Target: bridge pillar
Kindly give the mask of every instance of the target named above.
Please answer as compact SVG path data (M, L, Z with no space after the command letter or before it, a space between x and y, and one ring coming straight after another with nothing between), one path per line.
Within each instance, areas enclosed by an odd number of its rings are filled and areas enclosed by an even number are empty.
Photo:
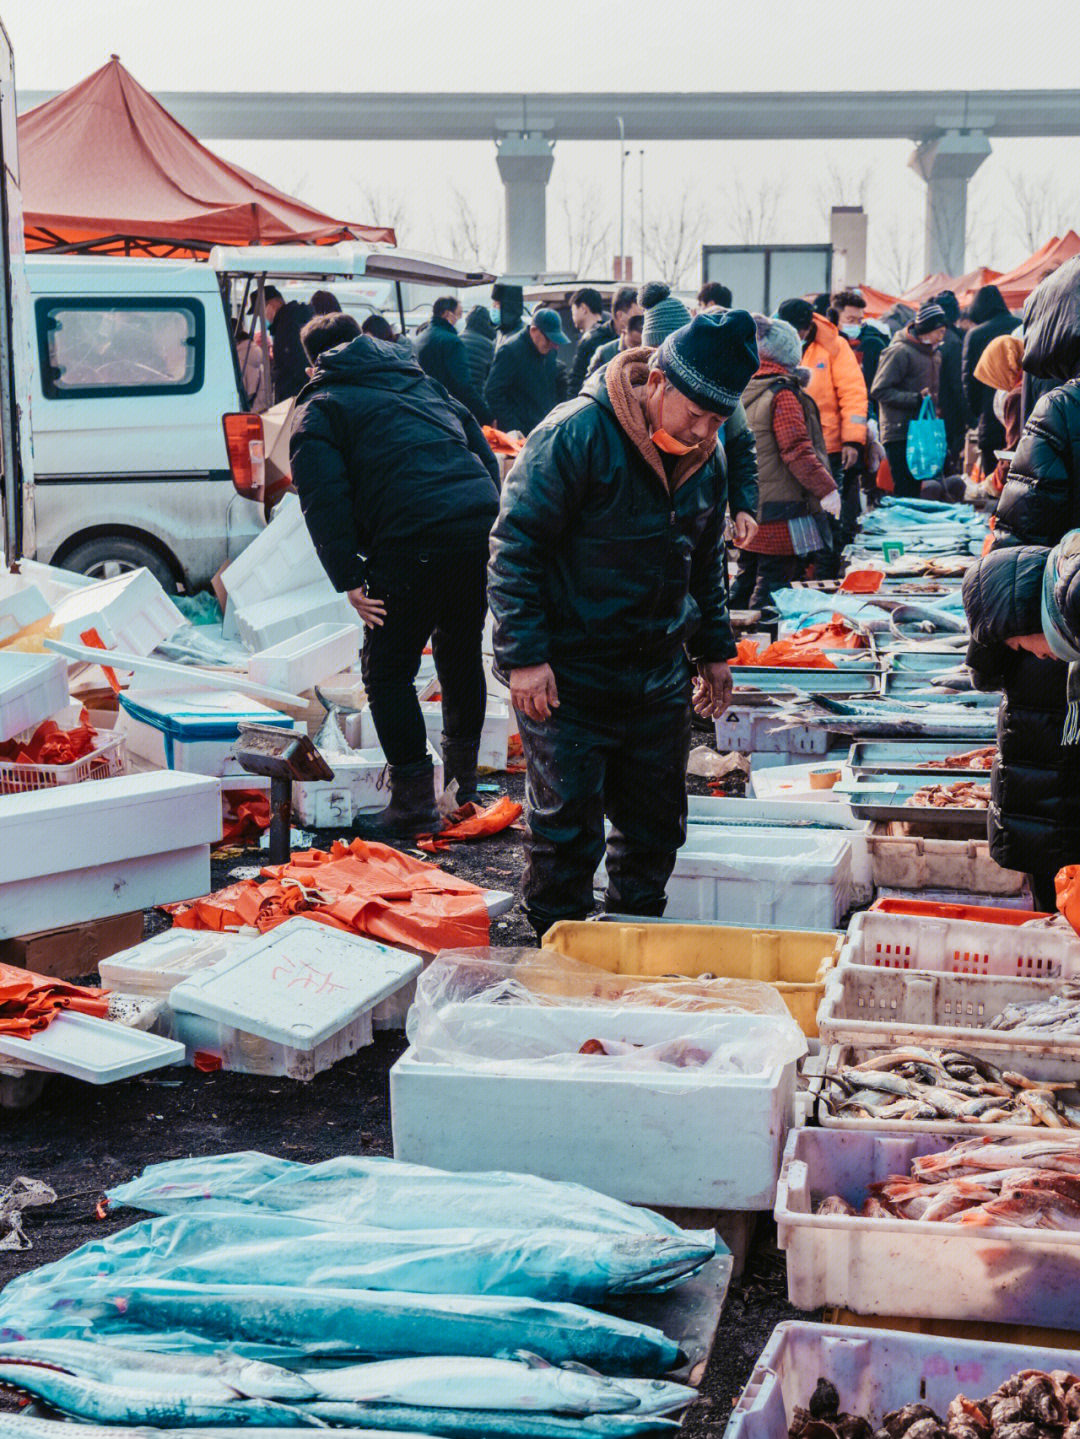
M967 188L969 180L991 152L991 145L982 130L964 131L954 129L921 143L908 163L927 183L925 239L925 267L927 275L942 272L951 275L962 275L965 270Z
M542 133L504 133L497 138L497 166L505 189L505 238L506 242L505 273L515 275L541 274L547 270L546 244L546 188L553 166L553 142Z

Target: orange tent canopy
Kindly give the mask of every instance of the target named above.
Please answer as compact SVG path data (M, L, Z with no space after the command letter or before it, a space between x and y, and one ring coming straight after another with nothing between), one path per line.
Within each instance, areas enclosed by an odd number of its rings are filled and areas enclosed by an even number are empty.
M18 117L18 137L27 250L92 249L98 252L204 255L214 246L355 240L395 244L394 231L389 227L351 225L335 220L208 151L149 94L113 56L107 64L76 86Z
M916 310L940 291L947 289L953 291L962 307L969 305L975 292L984 285L998 282L1001 273L987 267L979 267L963 275L952 277L942 273L931 275L901 296L902 302Z
M1051 238L1031 256L1013 269L1000 276L995 282L1000 290L1007 306L1013 310L1019 310L1030 294L1047 275L1058 268L1062 263L1080 253L1080 235L1070 229L1064 236Z
M879 318L897 303L898 297L886 293L863 284L857 287L866 302L866 314L871 318Z

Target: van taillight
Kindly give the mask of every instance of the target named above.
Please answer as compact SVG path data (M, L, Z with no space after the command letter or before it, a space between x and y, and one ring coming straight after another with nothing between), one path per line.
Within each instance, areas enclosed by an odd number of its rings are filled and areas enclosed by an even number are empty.
M231 413L222 416L229 464L235 489L243 496L254 499L262 499L265 487L265 454L262 421L259 416L249 413Z

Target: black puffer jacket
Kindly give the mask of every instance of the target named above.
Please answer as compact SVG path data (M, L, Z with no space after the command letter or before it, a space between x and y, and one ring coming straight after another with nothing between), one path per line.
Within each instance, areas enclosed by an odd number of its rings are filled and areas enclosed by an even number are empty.
M506 480L499 517L493 530L488 596L494 620L495 655L500 672L550 662L558 682L592 695L662 698L686 686L687 658L714 661L730 659L736 652L728 617L722 526L726 500L725 464L721 448L671 493L618 421L606 387L611 366L588 381L585 393L559 407L532 435Z
M999 290L994 285L985 285L977 293L970 308L970 316L977 323L964 337L962 353L962 382L969 423L978 428L980 448L986 453L1004 445L1004 430L993 412L994 390L974 377L978 362L990 341L999 335L1012 333L1017 327L1018 321L1009 311Z
M485 390L485 398L494 415L494 424L503 431L518 431L526 435L549 414L561 398L559 369L554 351L541 356L528 329L524 329L497 347Z
M498 508L499 467L473 415L421 370L417 362L399 346L361 336L320 356L318 373L300 394L290 446L292 477L317 553L333 585L341 592L365 584L369 563L392 565L426 549L444 552L484 542Z
M1026 423L998 505L995 532L1001 540L1014 543L1054 545L1070 530L1080 526L1080 380L1074 379L1042 396Z
M461 337L466 353L470 380L478 394L482 394L494 356L496 329L486 306L478 305L472 308L466 318L464 330Z
M993 769L988 833L994 860L1003 867L1035 874L1053 873L1064 864L1080 861L1080 794L1066 776L1061 742L1065 719L1067 666L1057 661L1040 659L1025 651L1013 651L1004 642L1011 637L1041 633L1041 588L1049 551L1046 546L1012 546L992 551L967 573L962 591L972 634L968 660L981 690L1004 689L1004 699L998 714L999 759Z
M577 394L583 387L593 356L598 349L618 337L614 324L610 316L605 315L580 338L574 358L569 381L569 392L571 396Z
M491 413L480 392L475 387L470 376L467 350L463 341L452 324L441 317L433 318L420 337L416 350L417 360L424 371L443 386L452 397L467 407L481 424L491 423Z

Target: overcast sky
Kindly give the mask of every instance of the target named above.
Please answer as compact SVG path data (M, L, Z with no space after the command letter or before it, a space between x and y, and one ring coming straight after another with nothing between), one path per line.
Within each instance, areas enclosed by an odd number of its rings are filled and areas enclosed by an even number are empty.
M1030 0L1022 7L989 0L974 8L967 0L754 0L395 0L388 4L364 0L189 0L167 7L145 0L0 0L0 15L12 41L19 89L65 89L104 63L112 51L149 90L189 89L374 90L764 90L1072 87L1080 83L1080 27L1075 0ZM864 202L870 217L870 281L895 289L905 270L921 279L924 184L907 168L908 142L730 142L645 145L645 228L664 228L685 207L707 242L741 241L740 201L767 200L769 240L807 242L827 239L827 204ZM478 222L485 263L498 266L501 195L491 144L214 142L210 147L344 219L399 219L402 242L414 248L445 250L465 243L456 216L460 194ZM1013 181L1021 171L1045 201L1042 236L1080 222L1080 140L999 141L970 187L969 264L1012 265L1029 252ZM609 270L617 236L619 148L613 143L559 143L548 196L548 260L552 269L567 263L583 227L602 242L594 270ZM638 145L627 175L628 230L637 250L640 226Z

